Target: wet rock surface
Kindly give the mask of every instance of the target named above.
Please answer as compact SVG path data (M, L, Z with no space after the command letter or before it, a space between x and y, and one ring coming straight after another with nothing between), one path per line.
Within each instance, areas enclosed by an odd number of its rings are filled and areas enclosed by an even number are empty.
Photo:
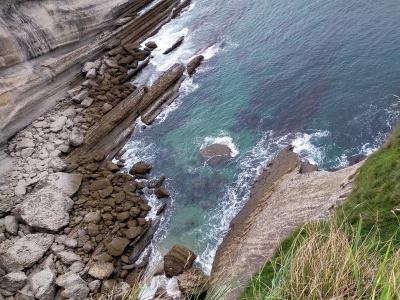
M227 145L221 144L215 143L217 144L212 144L206 146L200 150L200 153L202 157L207 163L211 165L215 165L223 162L227 160L232 157L232 151Z

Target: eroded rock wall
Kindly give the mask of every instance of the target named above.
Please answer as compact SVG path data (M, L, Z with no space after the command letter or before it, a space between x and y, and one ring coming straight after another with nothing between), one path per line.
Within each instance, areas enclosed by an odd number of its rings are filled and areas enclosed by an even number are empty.
M89 0L85 1L79 0L51 0L37 1L19 1L2 4L0 12L0 68L9 67L16 64L42 55L59 48L78 42L83 39L87 39L109 25L115 16L119 6L130 0Z

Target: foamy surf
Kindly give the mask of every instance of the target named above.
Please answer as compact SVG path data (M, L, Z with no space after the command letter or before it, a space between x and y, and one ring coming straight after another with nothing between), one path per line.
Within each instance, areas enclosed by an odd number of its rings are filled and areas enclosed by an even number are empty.
M316 146L315 143L321 139L330 135L329 131L317 131L311 134L305 133L296 133L295 137L291 143L294 147L293 151L303 158L308 160L311 163L317 165L321 165L325 157L325 153L323 148Z
M204 240L209 241L206 249L198 256L197 263L204 269L206 273L210 274L215 254L218 247L229 228L230 223L249 198L254 181L268 162L272 159L276 152L287 144L287 136L279 137L275 138L271 130L265 134L256 145L241 158L239 162L240 171L235 182L226 188L223 198L218 204L211 216L208 223L213 225L206 226L202 231L201 235ZM208 141L213 141L217 138L212 138Z

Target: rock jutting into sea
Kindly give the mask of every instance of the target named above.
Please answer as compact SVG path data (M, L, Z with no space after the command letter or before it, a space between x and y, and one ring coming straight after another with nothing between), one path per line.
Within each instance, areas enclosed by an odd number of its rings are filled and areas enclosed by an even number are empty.
M212 285L217 286L227 283L226 273L230 275L228 280L239 282L238 287L229 292L228 299L236 299L241 293L249 280L265 263L272 256L279 245L289 234L307 221L326 219L331 215L332 209L344 200L353 187L354 175L363 162L334 172L322 171L307 162L301 161L298 155L294 153L291 145L281 150L267 166L254 184L250 198L242 209L231 222L229 231L217 251L212 269Z

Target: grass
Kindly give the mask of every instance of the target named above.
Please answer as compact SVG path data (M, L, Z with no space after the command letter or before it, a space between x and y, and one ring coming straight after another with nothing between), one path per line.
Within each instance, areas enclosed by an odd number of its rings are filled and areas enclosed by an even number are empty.
M400 299L400 223L399 219L400 209L400 127L397 127L381 148L367 159L357 175L355 188L343 205L339 207L331 221L307 224L293 233L282 243L272 259L266 263L260 272L252 278L247 288L243 294L242 299L381 299Z

